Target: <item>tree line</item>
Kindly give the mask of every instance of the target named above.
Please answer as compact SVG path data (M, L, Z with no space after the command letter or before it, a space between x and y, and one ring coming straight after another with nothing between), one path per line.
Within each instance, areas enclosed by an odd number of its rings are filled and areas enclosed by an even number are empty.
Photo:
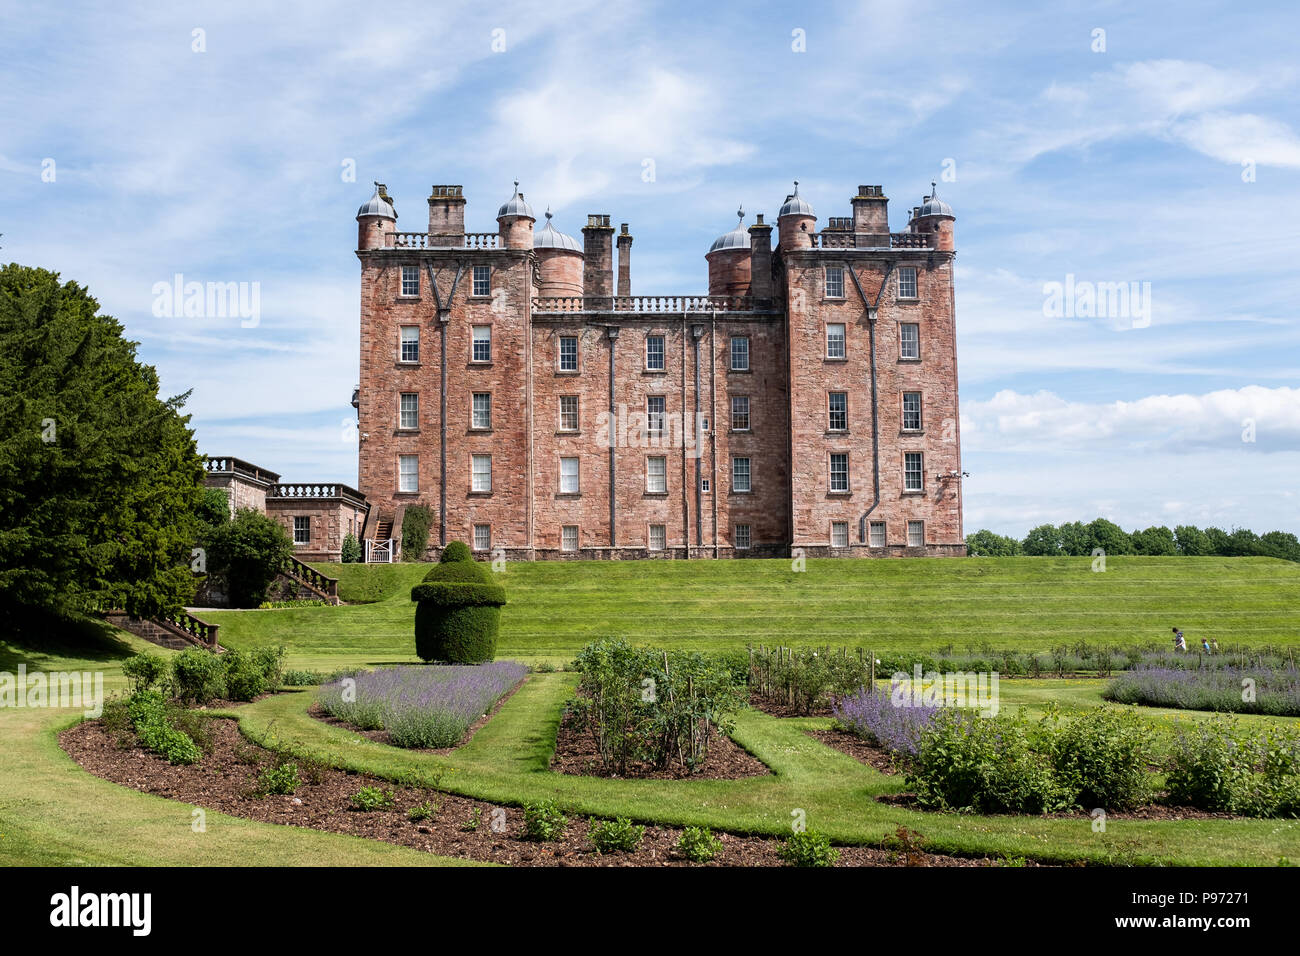
M1033 556L1089 556L1098 548L1108 555L1270 557L1300 562L1300 540L1291 532L1271 531L1261 535L1247 528L1234 528L1228 531L1215 527L1199 528L1193 525L1155 526L1129 532L1107 519L1099 517L1088 523L1076 521L1059 525L1043 524L1031 529L1023 539L1000 535L985 528L966 536L968 556L984 557Z

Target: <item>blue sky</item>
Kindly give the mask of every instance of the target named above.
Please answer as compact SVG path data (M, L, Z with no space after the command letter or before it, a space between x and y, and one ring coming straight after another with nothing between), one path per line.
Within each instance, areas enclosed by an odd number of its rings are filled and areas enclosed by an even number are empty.
M607 212L634 232L633 292L702 292L708 242L734 226L736 205L773 217L794 178L820 218L847 214L856 184L883 183L896 231L934 178L957 214L957 299L967 526L1020 534L1035 524L1107 516L1130 528L1183 522L1300 531L1300 224L1299 10L1288 4L1053 5L661 3L228 4L0 6L0 259L50 268L87 285L159 370L168 394L194 389L189 404L202 451L248 458L293 480L356 480L350 392L357 378L358 300L355 211L379 179L396 199L400 229L423 229L430 183L463 183L469 230L489 231L515 177L535 209L554 207L557 227L576 236L587 212ZM259 283L260 319L155 316L155 285L181 273L187 280ZM1045 285L1130 282L1150 291L1150 318L1045 315Z

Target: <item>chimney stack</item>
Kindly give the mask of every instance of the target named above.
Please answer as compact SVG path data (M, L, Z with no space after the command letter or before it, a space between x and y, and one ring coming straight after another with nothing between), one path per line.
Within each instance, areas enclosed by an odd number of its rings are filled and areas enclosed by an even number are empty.
M462 185L434 185L428 200L429 210L429 234L437 236L464 236L464 214L466 200L462 197Z
M583 304L585 308L606 309L612 308L613 282L613 228L608 214L588 214L588 224L582 228L584 240L584 265L583 278L584 296L592 300Z
M773 296L771 238L772 226L764 222L764 215L759 213L755 223L748 230L751 240L751 276L750 293L755 302L770 301Z
M630 254L633 238L629 233L629 223L622 223L617 239L618 257L618 270L617 295L621 298L627 298L631 297L630 280Z
M851 201L853 212L853 231L858 234L868 236L867 245L889 247L888 200L883 193L883 187L879 185L860 185L857 194Z

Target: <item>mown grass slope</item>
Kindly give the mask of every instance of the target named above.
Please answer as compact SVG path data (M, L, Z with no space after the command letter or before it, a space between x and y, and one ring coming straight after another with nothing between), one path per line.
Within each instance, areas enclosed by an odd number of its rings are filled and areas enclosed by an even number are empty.
M499 655L565 659L589 640L610 635L668 647L707 649L742 648L748 643L799 645L848 644L884 649L992 646L998 649L1042 650L1082 640L1113 645L1165 643L1173 625L1181 627L1193 645L1203 636L1231 645L1300 644L1300 564L1265 558L1164 558L1110 557L1103 572L1093 572L1091 558L812 560L798 573L787 560L510 563L501 575L510 600L502 613ZM344 600L372 602L344 607L218 612L204 616L221 625L221 642L234 648L284 642L294 658L408 659L413 655L413 605L408 592L429 568L426 564L373 565L317 565L339 579Z

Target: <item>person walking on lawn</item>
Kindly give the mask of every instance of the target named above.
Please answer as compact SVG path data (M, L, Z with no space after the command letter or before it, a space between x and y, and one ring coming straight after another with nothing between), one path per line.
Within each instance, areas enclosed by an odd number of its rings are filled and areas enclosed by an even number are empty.
M1184 635L1177 627L1173 627L1172 631L1174 635L1173 640L1175 651L1186 651L1186 645Z

